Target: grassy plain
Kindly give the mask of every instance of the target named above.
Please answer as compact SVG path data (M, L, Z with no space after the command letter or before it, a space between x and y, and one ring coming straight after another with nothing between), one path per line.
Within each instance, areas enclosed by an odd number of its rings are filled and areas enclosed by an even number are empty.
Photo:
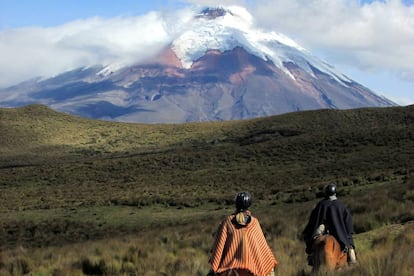
M0 110L0 275L77 275L94 274L117 275L205 275L208 270L207 260L213 234L223 216L233 211L233 196L239 190L250 190L254 196L253 212L259 219L274 253L281 263L279 275L305 275L309 272L300 235L311 209L319 199L322 187L331 180L338 184L341 198L349 207L353 215L359 264L346 272L356 275L410 275L414 272L409 261L413 259L414 233L414 106L405 107L307 111L251 120L178 124L131 124L89 120L55 112L43 106L34 105L21 108Z

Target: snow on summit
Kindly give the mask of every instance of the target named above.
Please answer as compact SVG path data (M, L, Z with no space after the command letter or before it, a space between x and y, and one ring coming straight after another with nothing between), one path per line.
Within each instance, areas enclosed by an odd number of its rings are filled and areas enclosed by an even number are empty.
M222 52L231 50L238 46L242 47L248 52L265 60L270 60L287 74L293 78L289 71L283 64L286 62L291 62L296 64L310 74L313 75L312 66L323 72L328 74L338 81L342 83L349 80L346 76L338 72L332 67L313 56L302 47L285 35L274 32L268 32L255 28L253 16L244 8L237 6L230 6L228 7L205 8L200 12L195 14L192 20L188 21L183 27L181 32L172 44L172 49L180 60L184 68L190 68L194 61L200 58L209 50L219 50Z

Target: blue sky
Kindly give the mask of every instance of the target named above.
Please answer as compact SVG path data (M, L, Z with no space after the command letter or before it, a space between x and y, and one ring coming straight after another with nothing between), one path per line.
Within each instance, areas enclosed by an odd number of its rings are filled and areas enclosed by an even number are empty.
M75 66L82 62L94 62L85 49L77 49L86 43L81 39L87 39L86 34L83 38L77 37L78 46L65 46L65 53L53 47L44 54L37 54L36 49L47 49L49 44L43 44L44 41L56 41L61 33L76 33L86 25L97 28L97 33L115 32L113 36L134 36L132 30L121 29L130 24L141 26L153 23L166 14L174 13L190 5L218 5L237 4L245 6L255 18L258 27L283 33L291 38L353 79L368 87L378 94L393 100L402 105L414 104L414 27L414 0L359 1L355 0L256 0L237 1L227 0L216 1L204 0L184 1L162 0L149 1L127 0L71 0L67 1L47 0L0 0L0 61L0 87L4 87L27 79L37 72L47 75L52 75L63 69ZM114 46L130 55L128 42L121 39ZM154 32L146 34L153 39L163 39L162 35ZM113 42L89 33L94 38L105 43ZM108 50L101 55L112 53ZM148 14L151 10L157 13Z
M0 0L0 29L21 27L26 26L41 26L45 27L59 25L73 20L97 16L108 18L116 16L135 16L143 14L153 10L161 10L167 7L174 8L178 8L183 5L177 1L157 0L148 1L136 0L122 0L118 1L110 0L70 0L66 1L54 0Z

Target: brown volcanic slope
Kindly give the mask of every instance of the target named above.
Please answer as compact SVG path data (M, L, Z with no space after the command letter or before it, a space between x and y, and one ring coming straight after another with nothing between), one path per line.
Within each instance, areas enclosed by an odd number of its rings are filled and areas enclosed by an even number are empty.
M210 50L202 57L193 63L190 69L184 69L172 51L167 49L153 61L149 61L146 65L136 66L132 69L135 73L135 89L134 94L138 96L146 95L145 99L149 100L144 105L149 110L123 116L123 120L130 121L151 122L151 118L160 118L154 121L168 121L173 122L241 119L265 116L300 110L331 108L347 109L366 106L387 106L391 103L374 94L366 88L354 82L342 84L314 68L314 77L292 63L285 64L294 78L279 69L271 62L262 59L250 54L241 47L237 47L231 51L221 52L217 50Z

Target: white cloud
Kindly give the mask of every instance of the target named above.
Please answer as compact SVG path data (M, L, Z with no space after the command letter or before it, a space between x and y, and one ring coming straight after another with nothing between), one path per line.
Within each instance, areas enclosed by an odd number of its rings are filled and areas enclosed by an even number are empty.
M414 104L414 40L414 5L404 5L401 0L364 1L358 0L262 0L260 1L246 1L249 5L249 9L256 20L257 24L264 28L274 30L285 34L320 58L322 58L340 70L353 67L353 72L360 72L360 75L348 75L352 78L369 87L378 93L387 97L402 105ZM368 75L378 77L371 77L367 80L363 78Z
M37 76L50 76L68 70L83 66L114 63L131 64L147 57L165 45L169 40L170 34L165 27L169 24L168 17L163 18L161 14L153 12L141 17L123 17L108 19L96 18L74 21L60 26L48 28L24 28L7 30L0 32L0 87L10 85L23 80Z
M337 0L265 0L257 2L253 12L260 24L268 28L279 30L290 36L305 47L312 51L316 50L325 54L329 61L355 66L365 70L390 70L399 73L400 77L414 81L414 26L414 6L405 6L399 0L375 1L370 4L359 5L361 1Z

